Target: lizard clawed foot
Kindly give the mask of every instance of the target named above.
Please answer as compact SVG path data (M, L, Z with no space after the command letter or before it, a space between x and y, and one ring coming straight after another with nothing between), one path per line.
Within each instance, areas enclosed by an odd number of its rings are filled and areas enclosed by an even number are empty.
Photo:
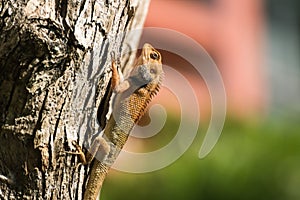
M113 51L110 53L111 61L115 63L116 63L117 66L120 66L121 64L120 58L121 56L120 55L116 55L116 53L117 52Z
M87 164L86 160L85 155L82 150L82 148L78 145L76 141L72 141L72 145L76 148L76 151L75 152L71 151L65 151L65 153L74 155L78 155L80 160L80 164L79 162L76 166L76 171L81 164L82 164L86 165L84 164Z

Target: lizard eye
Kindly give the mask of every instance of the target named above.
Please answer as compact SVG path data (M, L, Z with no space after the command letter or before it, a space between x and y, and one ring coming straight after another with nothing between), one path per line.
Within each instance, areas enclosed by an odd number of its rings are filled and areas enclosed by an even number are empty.
M158 60L159 59L159 55L155 52L153 52L150 54L150 58L155 59L153 60Z
M156 72L156 70L154 69L150 69L150 73L153 74L157 73Z

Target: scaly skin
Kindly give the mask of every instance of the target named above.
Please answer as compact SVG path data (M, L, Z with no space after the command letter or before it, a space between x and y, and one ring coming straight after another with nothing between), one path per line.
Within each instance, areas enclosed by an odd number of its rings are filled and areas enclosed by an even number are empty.
M113 105L113 112L105 128L103 136L98 136L94 141L85 159L83 153L79 153L84 164L89 163L96 156L92 164L91 170L84 196L84 200L96 200L98 194L101 189L104 180L109 169L121 151L133 127L143 115L148 104L159 89L163 74L162 67L161 57L160 53L149 44L145 43L143 47L142 51L130 73L129 77L120 83L115 63L112 64L112 86L116 93ZM78 151L81 151L79 147L77 147Z

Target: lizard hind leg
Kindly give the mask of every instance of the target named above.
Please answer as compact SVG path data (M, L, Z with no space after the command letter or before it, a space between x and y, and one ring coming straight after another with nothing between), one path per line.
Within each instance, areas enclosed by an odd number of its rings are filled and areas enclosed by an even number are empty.
M82 149L77 143L76 141L72 141L72 145L76 148L76 151L74 152L66 151L67 155L68 154L78 155L81 163L80 163L75 167L78 168L81 164L85 165L89 164L95 157L100 161L101 161L109 154L110 150L110 146L105 140L103 137L99 136L100 137L96 137L91 146L88 150L86 154L86 156L84 153Z
M75 166L76 170L78 169L81 164L85 165L87 164L85 155L83 151L82 152L82 148L78 145L76 141L72 141L72 145L74 146L76 150L75 152L71 151L65 151L66 155L67 154L77 155L78 156L80 161L76 166L76 168Z

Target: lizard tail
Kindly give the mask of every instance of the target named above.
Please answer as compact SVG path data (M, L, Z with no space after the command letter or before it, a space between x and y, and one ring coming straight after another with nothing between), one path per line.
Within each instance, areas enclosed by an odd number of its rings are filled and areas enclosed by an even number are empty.
M105 178L107 173L108 173L109 168L107 165L100 163L96 165L93 166L96 166L91 169L92 170L91 174L95 175L94 176L90 176L87 185L86 190L84 194L84 200L96 200L99 193L101 189ZM94 162L98 162L100 161L96 161Z

